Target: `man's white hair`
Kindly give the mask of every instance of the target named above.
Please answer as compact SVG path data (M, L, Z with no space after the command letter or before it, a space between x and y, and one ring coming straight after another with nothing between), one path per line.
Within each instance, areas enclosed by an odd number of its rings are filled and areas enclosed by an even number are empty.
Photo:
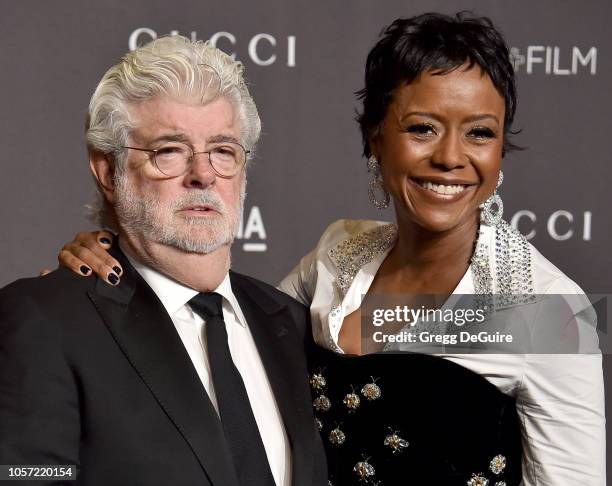
M243 74L243 65L208 42L190 40L181 36L167 36L155 40L127 54L103 76L90 101L86 129L87 146L89 150L107 154L115 166L115 178L123 175L126 152L122 147L128 144L128 138L133 127L130 119L129 106L161 96L168 96L176 99L193 101L204 105L221 97L225 98L233 104L240 124L242 145L252 154L260 135L261 124L256 106L248 90ZM117 229L113 210L98 187L98 201L89 207L91 220L102 226Z

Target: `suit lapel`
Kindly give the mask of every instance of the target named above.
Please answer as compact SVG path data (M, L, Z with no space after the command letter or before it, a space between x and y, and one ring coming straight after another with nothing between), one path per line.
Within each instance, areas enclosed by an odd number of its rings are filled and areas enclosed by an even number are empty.
M292 486L304 486L312 484L312 469L314 426L310 412L308 399L309 395L303 396L299 384L307 381L307 376L298 365L295 354L303 352L304 346L302 341L298 338L294 323L288 309L272 299L254 284L238 274L230 272L232 287L250 329L270 383L285 426L292 450Z
M212 484L222 486L238 485L220 421L167 312L155 294L119 251L115 250L113 254L120 262L124 270L121 284L114 288L99 280L94 291L89 291L89 296L124 354L165 412L193 451Z

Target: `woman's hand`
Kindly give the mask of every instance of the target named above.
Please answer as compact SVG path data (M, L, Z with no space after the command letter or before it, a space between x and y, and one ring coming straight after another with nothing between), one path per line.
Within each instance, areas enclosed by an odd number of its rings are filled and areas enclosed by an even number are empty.
M82 276L90 276L93 272L108 283L116 286L119 282L119 277L122 273L122 269L120 265L108 252L114 237L112 233L105 231L98 231L96 232L80 232L75 236L73 241L64 245L58 256L59 264Z

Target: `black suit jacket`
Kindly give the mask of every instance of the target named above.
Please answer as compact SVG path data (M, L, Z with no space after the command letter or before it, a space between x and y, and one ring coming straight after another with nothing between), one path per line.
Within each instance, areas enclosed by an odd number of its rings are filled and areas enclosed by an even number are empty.
M155 294L121 254L116 252L124 270L120 286L112 287L95 278L82 278L62 268L45 277L18 281L0 290L0 464L73 464L78 466L78 484L113 486L162 485L238 486L219 419L168 314ZM250 328L270 382L285 425L292 452L293 486L319 486L327 482L324 454L313 420L304 351L305 343L311 339L307 311L304 307L272 287L248 277L231 272L231 284Z

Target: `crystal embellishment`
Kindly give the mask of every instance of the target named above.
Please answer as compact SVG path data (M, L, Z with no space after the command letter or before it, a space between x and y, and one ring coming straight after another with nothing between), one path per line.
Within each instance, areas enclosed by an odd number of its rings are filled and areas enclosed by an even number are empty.
M353 470L357 475L361 481L366 481L371 478L375 475L375 468L370 464L366 461L360 461L354 466Z
M522 234L513 228L502 219L496 227L481 226L470 266L474 284L474 293L480 296L477 300L480 307L485 309L488 316L494 308L504 307L535 302L534 284L530 245ZM397 228L395 224L385 224L357 234L342 241L328 250L328 255L338 270L336 284L343 298L361 268L393 245L397 237ZM485 229L495 232L493 248L488 245Z
M350 410L353 411L357 409L360 405L361 401L359 396L357 394L353 393L349 393L344 397L343 402L346 407Z
M324 395L322 395L318 397L313 401L313 405L316 410L320 412L325 412L329 411L331 407L331 403L329 399L329 398Z
M313 390L318 391L319 391L323 390L326 386L327 385L326 380L322 374L318 373L314 373L310 378L309 382Z
M484 233L482 229L480 229L474 253L472 257L470 266L473 278L475 294L492 294L493 292L492 277L489 262L489 248L485 240Z
M319 418L315 418L315 423L318 431L321 432L323 428L323 423Z
M504 481L499 481L495 483L495 486L506 486L506 482Z
M529 244L523 235L503 220L495 228L495 239L494 258L496 271L494 276L489 268L489 249L485 241L483 229L481 228L475 252L472 261L472 269L475 285L475 294L494 294L503 296L497 298L497 306L503 307L533 301L534 288L531 255Z
M496 455L490 462L489 468L494 474L498 475L503 472L506 466L506 458L502 455Z
M359 233L339 243L328 251L328 255L339 270L339 274L336 283L344 297L354 278L362 267L392 246L396 239L397 232L397 228L395 224L386 224L375 228L372 230Z
M483 474L481 473L479 474L472 474L472 476L467 482L467 486L488 486L489 484L489 480L485 478Z
M361 393L367 400L372 401L376 400L380 398L382 394L380 387L374 383L368 383L361 388Z
M392 433L394 434L387 435L384 440L384 445L390 447L392 450L393 454L395 454L402 451L402 449L407 448L410 444L396 433Z
M533 282L533 276L529 244L523 235L503 221L496 227L495 240L496 281L498 287L495 293L501 295L496 306L505 307L535 301Z
M337 445L342 445L346 440L346 436L344 432L340 429L337 427L330 432L329 436L329 440L332 444Z

